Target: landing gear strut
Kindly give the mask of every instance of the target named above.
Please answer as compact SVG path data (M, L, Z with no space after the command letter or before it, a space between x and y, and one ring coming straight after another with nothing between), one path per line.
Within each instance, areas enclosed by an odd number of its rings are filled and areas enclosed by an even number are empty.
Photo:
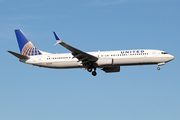
M96 76L97 75L96 68L94 68L94 71L92 73L93 76Z

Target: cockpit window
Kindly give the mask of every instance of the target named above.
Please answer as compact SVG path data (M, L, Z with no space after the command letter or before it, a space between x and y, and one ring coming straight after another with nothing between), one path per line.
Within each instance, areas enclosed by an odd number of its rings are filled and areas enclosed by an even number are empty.
M166 52L161 52L161 54L169 54Z

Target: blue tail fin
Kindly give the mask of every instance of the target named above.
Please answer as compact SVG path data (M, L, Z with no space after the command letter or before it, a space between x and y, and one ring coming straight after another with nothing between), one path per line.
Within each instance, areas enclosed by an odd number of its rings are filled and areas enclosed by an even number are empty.
M25 56L29 56L40 55L42 54L33 44L26 36L22 31L18 29L19 30L15 30L15 32L18 43L20 51L21 54Z

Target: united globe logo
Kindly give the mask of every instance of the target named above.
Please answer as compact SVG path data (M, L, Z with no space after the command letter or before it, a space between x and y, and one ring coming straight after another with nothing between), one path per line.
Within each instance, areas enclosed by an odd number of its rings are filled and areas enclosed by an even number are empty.
M34 46L32 42L29 42L25 45L24 46L21 52L22 55L27 56L41 55L41 52Z

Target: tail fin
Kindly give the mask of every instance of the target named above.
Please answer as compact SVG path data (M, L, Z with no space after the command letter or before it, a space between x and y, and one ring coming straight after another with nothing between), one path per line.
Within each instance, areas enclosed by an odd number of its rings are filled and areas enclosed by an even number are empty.
M16 31L15 29L15 32L18 43L20 51L21 54L25 56L29 56L40 55L42 54L33 44L26 36L21 30L17 29Z

